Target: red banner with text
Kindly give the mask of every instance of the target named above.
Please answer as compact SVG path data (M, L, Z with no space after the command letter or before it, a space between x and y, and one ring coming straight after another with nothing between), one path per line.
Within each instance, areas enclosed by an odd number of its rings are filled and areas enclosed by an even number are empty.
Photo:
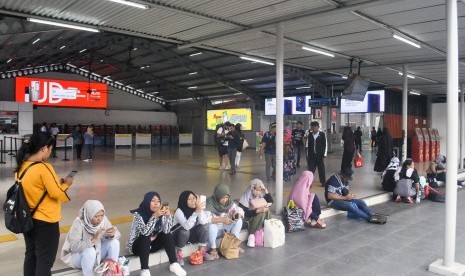
M72 107L95 108L107 108L107 98L108 88L107 84L91 82L74 81L28 77L17 77L16 80L16 89L15 87L16 102L31 102L35 105L42 106Z

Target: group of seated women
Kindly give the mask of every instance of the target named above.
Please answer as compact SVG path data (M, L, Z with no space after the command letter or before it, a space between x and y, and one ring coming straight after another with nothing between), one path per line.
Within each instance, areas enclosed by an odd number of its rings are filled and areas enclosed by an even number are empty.
M182 249L189 243L198 245L198 249L205 260L212 261L219 258L217 241L226 230L238 238L244 219L248 222L249 237L254 235L255 231L262 227L265 219L271 218L270 206L273 200L266 187L260 179L253 179L237 205L231 198L229 187L224 184L219 184L215 188L212 196L206 199L190 191L184 191L180 194L178 204L173 216L168 205L162 202L161 197L157 192L149 192L145 194L138 208L131 211L133 218L127 247L129 252L139 257L142 276L150 275L149 266L149 254L164 249L170 262L170 271L178 275L186 275L186 271L182 267L184 263ZM83 275L94 275L94 269L105 259L110 259L117 262L120 251L119 239L121 235L117 228L113 226L107 217L105 209L101 202L97 200L88 200L80 210L69 231L62 249L61 258L66 264L74 268L82 269ZM296 184L291 195L298 206L304 209L306 219L310 219L312 227L323 228L327 226L318 217L321 212L317 196L309 191L313 177L312 173L306 171ZM211 249L207 253L207 246ZM247 245L254 246L253 242Z

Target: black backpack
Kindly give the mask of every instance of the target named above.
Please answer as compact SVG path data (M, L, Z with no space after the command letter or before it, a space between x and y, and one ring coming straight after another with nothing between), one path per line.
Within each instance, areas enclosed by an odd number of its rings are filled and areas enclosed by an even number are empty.
M32 212L30 211L29 206L25 197L21 181L28 169L32 166L43 162L35 162L31 164L24 170L19 178L17 178L17 174L15 174L15 182L8 190L5 202L3 206L5 223L6 228L16 234L29 232L33 228L33 224L32 217L40 204L44 199L46 195L46 191L42 196Z

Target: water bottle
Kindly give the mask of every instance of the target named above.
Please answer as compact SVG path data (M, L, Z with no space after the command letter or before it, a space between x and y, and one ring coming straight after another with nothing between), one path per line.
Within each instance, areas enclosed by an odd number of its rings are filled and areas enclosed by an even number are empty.
M416 196L416 203L420 203L421 197L421 191L419 190Z

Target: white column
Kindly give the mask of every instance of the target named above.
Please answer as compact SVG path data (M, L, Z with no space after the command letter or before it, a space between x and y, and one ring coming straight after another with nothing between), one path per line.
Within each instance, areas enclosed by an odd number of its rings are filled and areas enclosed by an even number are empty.
M446 152L447 160L446 167L447 171L446 190L445 232L444 249L444 258L436 261L429 266L429 271L444 275L463 275L465 272L465 266L455 262L456 223L457 207L457 190L456 183L457 179L458 157L458 103L457 99L458 93L458 41L457 18L457 0L446 0L447 20L447 139Z
M406 159L407 153L407 129L408 105L408 83L407 70L407 66L405 63L403 66L403 84L402 105L402 136L403 134L402 141L403 145L402 146L402 156L401 160L402 164Z
M283 141L284 121L284 117L283 80L283 63L284 57L283 34L283 28L282 23L278 23L276 29L276 104L277 102L276 113L276 177L275 181L276 185L276 198L274 203L276 210L275 210L277 214L280 214L283 204Z
M460 122L459 120L460 126L460 132L461 130L460 137L460 163L460 169L464 169L465 143L465 89L465 85L462 83L460 87L461 91L461 96L460 117Z

